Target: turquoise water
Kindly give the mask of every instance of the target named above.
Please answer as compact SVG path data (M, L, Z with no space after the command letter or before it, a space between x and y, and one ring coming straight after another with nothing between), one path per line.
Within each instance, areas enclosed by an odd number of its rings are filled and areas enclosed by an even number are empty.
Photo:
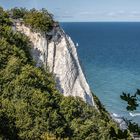
M95 22L93 23L61 23L61 26L64 28L65 32L71 36L75 43L78 42L79 46L77 48L78 53L81 63L82 67L87 78L89 84L91 88L105 106L108 111L134 120L140 123L140 116L131 117L125 108L126 104L120 99L120 95L123 91L126 92L130 92L134 93L138 87L140 89L140 23L107 23L101 22L102 23Z

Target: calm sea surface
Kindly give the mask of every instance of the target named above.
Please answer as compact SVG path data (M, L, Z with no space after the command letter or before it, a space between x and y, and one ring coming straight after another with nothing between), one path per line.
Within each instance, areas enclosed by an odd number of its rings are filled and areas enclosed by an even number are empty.
M138 87L140 89L140 23L114 23L94 22L92 23L61 23L61 27L62 26L66 33L70 35L74 42L80 44L77 48L78 53L81 63L83 69L89 84L94 93L96 94L109 112L115 113L128 118L136 121L140 123L140 116L131 117L125 108L126 104L120 99L120 95L123 91L126 92L134 93ZM140 114L140 111L136 111L139 112Z

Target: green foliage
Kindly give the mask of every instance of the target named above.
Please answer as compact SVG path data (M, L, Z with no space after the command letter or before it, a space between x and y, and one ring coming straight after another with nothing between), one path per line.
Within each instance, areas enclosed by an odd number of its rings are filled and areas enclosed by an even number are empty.
M101 115L103 116L106 121L110 120L111 118L108 112L107 111L98 98L94 93L93 96L93 97L97 107L100 111Z
M9 16L8 13L4 11L2 7L0 7L0 25L4 25L2 26L7 25L11 25L12 23L10 19L9 20Z
M10 139L14 140L15 139L19 139L18 135L18 131L15 125L15 123L12 117L11 116L7 116L7 115L4 111L0 110L0 138L3 139Z
M122 132L119 128L116 134L116 132L112 126L110 131L112 138L113 136L115 140L120 139L124 139L128 137L129 135L127 130L123 131Z
M23 19L25 24L26 25L31 27L34 31L45 32L50 31L48 30L52 29L53 21L51 15L45 10L44 9L40 11L33 9L31 9L24 17Z
M137 110L137 109L139 106L140 95L140 91L138 88L137 91L133 94L128 93L128 94L123 92L121 96L120 94L120 98L126 102L127 102L127 107L125 108L129 111L133 111ZM128 127L128 129L131 131L129 132L136 133L140 136L140 127L137 123L133 122L130 120L126 120Z
M138 134L140 137L140 127L137 123L133 122L131 121L133 120L126 120L128 127L128 128L130 131L130 132Z
M132 111L136 110L139 105L138 102L140 95L140 91L138 88L136 92L134 95L132 95L129 93L127 94L123 92L124 93L120 96L122 100L123 100L127 102L127 106L126 109L130 111Z
M18 19L23 18L26 13L27 13L27 9L23 8L14 7L16 8L12 8L12 9L8 11L9 14L12 19Z
M46 70L46 71L41 68L37 68L35 67L29 52L30 50L30 43L28 38L24 35L18 32L12 30L11 26L4 22L0 25L1 32L0 33L0 139L11 139L16 140L20 139L22 140L49 139L48 137L55 139L88 140L94 139L101 140L111 140L115 138L118 139L125 138L123 137L129 138L129 134L125 135L119 130L117 126L109 117L99 101L98 102L100 112L96 109L88 105L83 101L79 98L69 97L65 97L57 90L53 75ZM35 10L31 10L26 16L36 15L43 16ZM33 25L34 29L40 23ZM46 13L45 9L42 13ZM7 16L7 21L10 20ZM113 133L111 132L113 127ZM120 136L119 134L123 134Z
M15 19L24 22L25 25L30 27L33 31L40 32L45 32L50 31L53 27L53 23L54 23L53 19L53 15L49 13L46 9L43 8L42 10L37 10L33 8L34 9L28 10L24 8L18 8L16 7L8 11L9 16L13 19Z

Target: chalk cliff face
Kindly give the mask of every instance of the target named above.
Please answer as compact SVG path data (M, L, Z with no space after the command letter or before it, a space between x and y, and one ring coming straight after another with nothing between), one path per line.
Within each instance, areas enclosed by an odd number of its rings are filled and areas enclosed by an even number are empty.
M49 68L50 72L54 74L59 91L65 95L63 96L78 96L91 105L95 105L91 91L83 73L80 65L79 62L75 45L69 36L65 34L65 33L60 27L56 27L50 32L46 35L43 35L39 33L33 32L27 27L22 24L18 23L16 23L16 30L17 30L23 33L28 36L33 45L33 47L31 51L32 56L36 62L36 64L38 67L42 65Z

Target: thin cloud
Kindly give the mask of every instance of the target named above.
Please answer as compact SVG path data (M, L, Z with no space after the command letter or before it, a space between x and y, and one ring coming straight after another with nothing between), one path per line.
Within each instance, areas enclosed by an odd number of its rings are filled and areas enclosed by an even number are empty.
M132 11L130 14L130 16L135 17L140 17L140 11Z
M112 17L139 17L140 15L140 11L128 11L130 12L122 11L116 11L114 12L110 12L106 14L107 16Z

